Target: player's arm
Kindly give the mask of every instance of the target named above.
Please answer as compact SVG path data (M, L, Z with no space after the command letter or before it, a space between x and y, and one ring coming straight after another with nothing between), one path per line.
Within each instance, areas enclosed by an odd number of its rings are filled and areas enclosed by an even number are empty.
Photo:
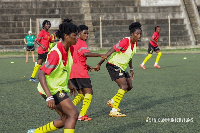
M160 46L160 44L159 44L154 40L158 37L153 35L151 39L151 41L155 43L156 45Z
M129 65L131 77L132 81L134 78L134 73L132 63L132 58L129 62Z
M27 41L24 37L24 43L27 44Z
M43 50L47 50L46 49L40 42L42 38L43 40L43 32L40 31L36 40L35 43L42 47Z
M68 80L68 86L70 90L70 95L72 96L74 92L74 96L76 96L77 92L76 87L72 84L70 80Z
M39 75L39 81L41 85L47 96L47 99L50 99L47 101L47 105L51 110L55 109L55 102L51 93L49 89L47 84L45 75L46 75L44 71L42 70L40 70Z
M37 39L35 42L35 43L42 47L43 50L47 50L46 49Z
M86 57L101 57L106 59L107 58L106 55L102 54L89 52L85 52L83 55Z
M102 59L101 60L94 69L95 71L99 71L100 69L101 64L107 59L104 58ZM114 52L117 51L112 47L105 55L107 58Z

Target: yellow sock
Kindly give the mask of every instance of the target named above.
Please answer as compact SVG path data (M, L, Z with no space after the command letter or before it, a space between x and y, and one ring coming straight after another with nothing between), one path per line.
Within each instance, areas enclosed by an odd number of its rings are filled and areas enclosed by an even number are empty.
M33 72L31 76L31 78L35 78L35 74L36 75L38 71L41 66L42 65L37 64L34 68Z
M83 99L83 104L82 108L80 112L80 116L82 116L86 115L88 109L90 105L92 98L92 94L85 94L84 101Z
M148 54L144 60L143 63L145 64L152 56L152 54Z
M47 133L48 132L57 130L58 128L55 127L53 123L55 123L53 121L41 127L37 128L34 132L35 133Z
M118 109L120 103L123 97L126 92L125 90L119 89L117 93L113 98L114 102L115 100L113 107L113 108Z
M158 64L159 61L161 56L162 56L162 53L160 51L157 55L156 62L154 62Z
M76 95L76 96L73 101L72 101L75 106L81 102L84 98L84 95L83 94L80 94Z
M74 133L75 131L75 129L64 129L64 133Z

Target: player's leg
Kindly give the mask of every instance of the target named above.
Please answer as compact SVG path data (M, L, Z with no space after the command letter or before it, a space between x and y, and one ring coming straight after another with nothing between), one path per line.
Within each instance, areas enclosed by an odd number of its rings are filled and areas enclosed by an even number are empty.
M111 80L114 81L122 76L124 75L121 75L119 67L115 66L116 65L112 65L108 63L107 62L106 67L109 73ZM107 101L107 105L112 108L113 108L115 96L114 97ZM120 110L118 107L117 111L120 112Z
M47 52L43 54L38 54L38 59L37 63L34 68L30 79L29 80L29 81L38 82L35 78L36 75L43 62L45 62L47 57L48 52Z
M145 65L145 64L152 56L153 50L151 44L149 42L148 51L148 55L147 55L141 65L140 63L140 66L143 67L141 68L145 70L146 69L144 65Z
M32 50L32 54L33 62L35 62L35 58L34 51L35 49L33 45Z
M161 68L158 64L159 61L162 55L162 53L158 47L156 51L155 51L157 54L156 60L154 66L156 68Z
M75 86L78 92L78 93L74 99L72 100L74 101L72 101L75 106L79 104L84 98L84 95L82 91L79 87L77 81L77 79L75 78L71 79L70 78L71 83Z
M58 111L62 112L61 118L62 118L63 121L64 119L64 133L74 133L75 129L76 122L78 118L78 113L79 115L78 111L75 106L70 99L71 98L68 98L66 99L61 102L56 106L57 110L60 110ZM59 124L62 126L62 123L57 123L54 125ZM60 122L59 120L58 122Z
M29 51L26 51L26 63L28 63L28 61Z
M112 99L114 100L114 102L112 110L111 110L109 115L112 117L124 117L127 115L118 112L118 108L121 101L124 95L128 89L128 87L127 82L125 77L121 77L123 78L116 79L115 82L117 83L120 88L120 90L119 88L116 94Z
M78 120L85 121L93 120L91 119L93 118L89 118L87 114L86 116L87 112L87 111L90 105L92 98L93 92L90 78L81 78L83 79L78 79L78 83L80 87L80 88L84 88L80 90L82 90L82 91L84 95L83 103L82 108L80 112Z

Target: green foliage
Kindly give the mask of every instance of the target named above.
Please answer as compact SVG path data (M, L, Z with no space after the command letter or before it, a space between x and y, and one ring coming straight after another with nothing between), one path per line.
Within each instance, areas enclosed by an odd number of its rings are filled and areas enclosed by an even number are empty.
M199 54L165 54L164 51L159 64L162 68L160 69L152 68L157 54L153 54L152 58L146 63L146 71L139 67L146 55L144 54L136 54L133 58L133 63L135 75L135 79L133 81L133 89L124 96L119 107L127 116L123 118L112 118L108 116L110 109L106 104L107 100L113 97L119 89L115 82L112 82L105 67L105 63L103 63L100 72L90 72L94 93L91 105L87 114L94 119L88 122L82 122L78 121L76 127L76 133L195 133L200 132L199 128L200 122L200 109L199 90L200 86L199 81L199 63L200 61ZM0 58L1 65L0 74L0 94L1 99L0 108L0 133L25 133L29 129L41 126L59 117L55 112L47 108L45 102L36 89L38 83L28 82L34 66L29 57L29 63L25 63L25 58ZM146 117L155 118L193 118L193 122L188 123L184 122L177 123L173 122L146 122ZM88 64L95 67L100 58L88 58ZM60 129L54 133L62 133L64 129ZM80 104L76 107L80 110L82 104ZM187 59L182 59L187 56ZM9 62L15 62L12 64Z

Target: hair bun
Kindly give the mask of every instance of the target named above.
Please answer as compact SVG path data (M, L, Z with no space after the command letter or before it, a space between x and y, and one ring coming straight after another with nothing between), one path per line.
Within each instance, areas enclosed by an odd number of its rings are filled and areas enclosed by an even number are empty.
M69 18L65 19L64 18L63 22L72 22L72 19L67 19Z
M141 29L141 24L139 22L135 22L133 23L129 26L129 30L131 30L131 29L140 27Z

